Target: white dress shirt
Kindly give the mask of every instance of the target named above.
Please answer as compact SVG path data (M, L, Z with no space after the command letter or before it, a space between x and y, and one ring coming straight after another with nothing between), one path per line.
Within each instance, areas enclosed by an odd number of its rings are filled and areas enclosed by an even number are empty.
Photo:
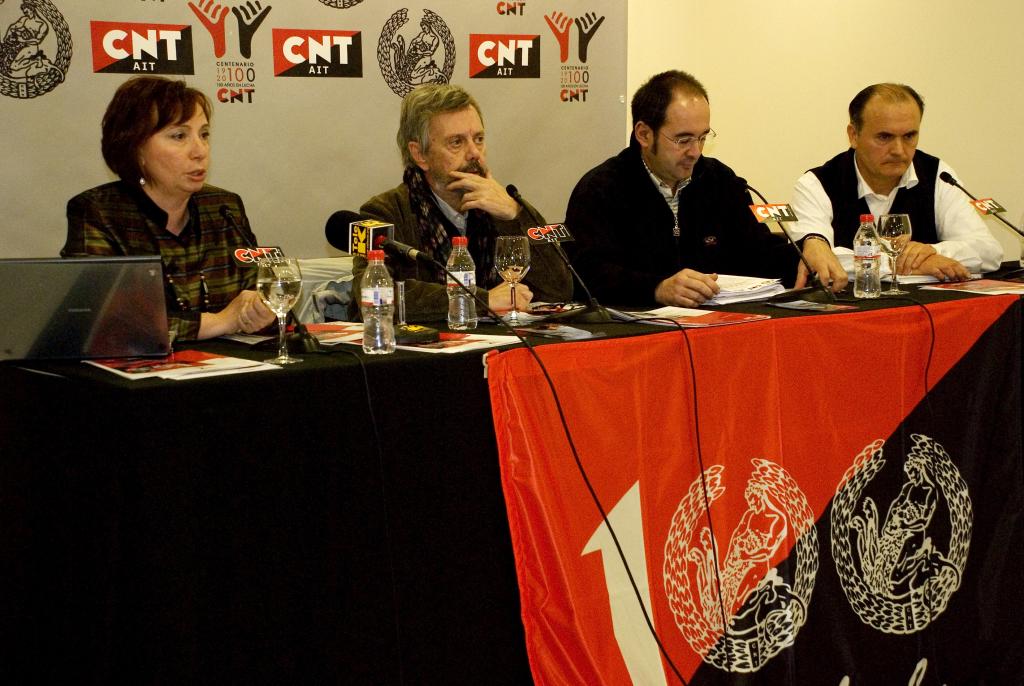
M938 243L932 244L938 254L956 260L973 273L988 272L998 269L1003 255L1002 246L990 232L981 216L960 190L938 179L943 171L949 172L954 178L960 178L952 168L940 160L935 183L934 208ZM798 218L791 230L794 240L798 240L811 233L819 234L827 238L845 270L852 273L852 249L845 247L835 247L832 226L833 210L831 201L816 175L809 171L800 177L795 186L791 205ZM896 187L887 195L875 193L865 181L854 161L858 185L858 197L866 200L869 210L876 218L890 210L899 188L912 188L919 183L913 163L909 166Z
M677 237L680 236L680 229L678 221L679 195L682 189L689 185L692 177L681 180L674 189L659 178L648 166L641 155L641 159L648 174L658 191L666 201L672 213L674 224L673 231L673 235Z

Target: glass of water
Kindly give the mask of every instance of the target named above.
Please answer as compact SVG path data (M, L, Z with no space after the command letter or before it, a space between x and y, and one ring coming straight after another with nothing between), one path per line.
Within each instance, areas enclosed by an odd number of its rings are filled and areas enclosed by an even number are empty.
M265 361L275 364L283 365L301 362L301 358L289 356L286 341L286 319L289 312L298 300L301 290L301 272L296 258L262 259L258 265L257 292L267 307L277 315L279 332L279 352L277 357Z

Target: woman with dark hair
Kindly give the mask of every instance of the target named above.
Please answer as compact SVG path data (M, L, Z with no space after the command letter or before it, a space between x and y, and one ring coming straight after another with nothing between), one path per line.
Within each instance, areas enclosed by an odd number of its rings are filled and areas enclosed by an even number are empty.
M72 198L67 205L68 231L62 257L160 254L163 262L169 322L179 339L204 339L235 332L256 332L273 322L274 316L254 291L256 269L239 266L231 257L235 249L256 245L239 195L205 184L210 160L209 142L211 106L205 95L182 82L159 77L138 77L127 81L117 89L103 117L101 150L106 164L121 179L90 189Z

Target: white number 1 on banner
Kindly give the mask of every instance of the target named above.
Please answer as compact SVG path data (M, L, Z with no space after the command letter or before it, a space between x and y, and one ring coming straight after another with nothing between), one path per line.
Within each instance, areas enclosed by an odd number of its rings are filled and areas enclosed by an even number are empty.
M606 525L602 521L580 554L585 555L595 552L601 552L615 638L633 683L654 686L667 685L658 647L648 628L617 550ZM639 487L637 481L608 514L608 519L616 533L649 615L651 606Z

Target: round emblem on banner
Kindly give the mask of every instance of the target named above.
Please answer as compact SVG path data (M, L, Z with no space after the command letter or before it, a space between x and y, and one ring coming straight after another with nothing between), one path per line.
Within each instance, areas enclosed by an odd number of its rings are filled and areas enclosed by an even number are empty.
M708 508L725 493L724 466L714 465L692 483L673 516L665 546L663 576L665 592L677 626L693 650L719 669L731 672L755 672L779 652L793 644L806 619L819 562L818 542L812 509L794 479L780 465L764 459L752 459L754 470L743 491L747 507L723 547L719 542L726 540L722 534L713 535L708 519ZM795 539L795 566L782 572L771 564L785 544Z
M320 0L321 3L330 7L338 9L346 9L359 4L364 0Z
M63 82L71 61L73 44L71 34L64 17L49 0L20 0L17 17L8 12L0 12L0 22L5 25L0 51L0 92L7 96L22 99L33 98L47 93Z
M456 53L454 41L448 27L440 16L428 9L424 9L419 32L406 43L406 37L397 31L408 22L408 10L403 8L395 12L384 25L378 44L377 56L382 75L393 92L402 98L418 85L430 83L449 83L454 71Z
M945 610L952 595L959 586L967 559L973 522L973 510L966 483L942 446L927 436L912 434L913 445L903 466L904 481L897 495L887 504L861 495L887 463L882 457L883 440L877 440L865 447L845 474L833 502L831 521L832 550L839 578L850 605L864 623L886 633L908 634L920 631Z

